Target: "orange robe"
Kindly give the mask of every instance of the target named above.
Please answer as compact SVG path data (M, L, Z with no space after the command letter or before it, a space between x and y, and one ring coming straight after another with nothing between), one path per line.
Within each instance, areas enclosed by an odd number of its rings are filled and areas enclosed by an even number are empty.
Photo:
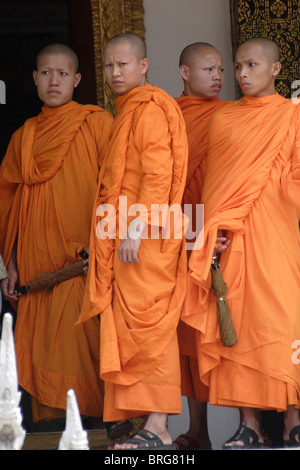
M37 277L39 273L55 271L79 259L77 252L80 247L88 249L92 211L97 187L99 168L103 159L112 120L110 114L97 106L81 105L73 101L58 108L43 107L39 115L28 120L13 136L2 164L0 175L0 201L1 249L6 265L10 257L14 241L18 236L17 259L20 285L26 284ZM49 291L36 292L21 296L18 302L15 338L19 384L34 397L34 420L58 417L66 407L67 391L72 387L75 391L81 413L91 416L103 416L103 385L99 378L99 323L96 317L84 325L75 326L80 311L87 275L82 275L59 284ZM36 407L36 400L41 404Z
M180 107L186 124L189 152L186 185L183 200L183 204L189 204L192 209L191 213L193 234L196 228L196 205L201 203L202 192L205 174L208 139L208 127L211 117L214 112L228 104L230 102L217 98L208 99L199 97L185 96L183 94L176 100ZM194 398L200 401L208 401L208 388L199 380L199 376L195 338L195 330L180 319L178 330L178 337L180 350L182 395ZM188 251L188 257L191 251Z
M300 371L295 342L300 340L300 255L298 222L300 210L300 157L299 114L300 108L287 99L277 94L260 98L245 97L217 112L211 120L209 131L209 148L207 160L207 172L203 190L205 222L204 246L200 251L192 253L189 262L188 290L182 319L197 330L197 348L201 379L209 386L209 400L211 404L238 407L242 406L283 411L289 405L300 406ZM239 342L230 349L221 344L216 313L216 301L210 290L210 265L218 228L226 230L231 242L229 248L222 254L220 264L228 290L227 297Z
M119 261L118 250L121 240L108 237L98 238L96 232L98 219L95 215L93 220L94 226L91 233L88 287L80 320L85 321L89 318L100 313L100 349L101 376L105 383L104 421L143 415L152 411L178 414L181 410L180 371L176 330L186 290L186 253L184 247L184 239L171 239L152 238L142 239L138 253L139 263L125 264ZM117 225L120 221L121 208L119 196L126 198L128 210L134 204L143 204L144 208L137 216L149 224L153 222L151 211L151 204L181 204L186 177L187 155L187 141L184 121L179 108L173 99L160 89L147 84L130 91L116 100L118 114L113 124L108 152L99 179L99 191L94 210L101 204L109 204L117 210ZM128 223L135 214L131 213L128 218Z

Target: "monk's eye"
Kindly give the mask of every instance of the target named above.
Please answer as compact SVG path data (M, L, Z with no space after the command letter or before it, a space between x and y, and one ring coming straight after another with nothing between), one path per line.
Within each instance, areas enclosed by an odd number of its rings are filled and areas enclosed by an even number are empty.
M252 62L248 64L250 65L248 66L252 67L256 65L256 64Z
M124 66L128 64L126 62L122 62L121 61L120 66Z
M105 68L109 68L113 65L109 63L108 63L106 65L105 63Z
M49 71L42 71L41 74L46 76L47 75L49 74Z
M235 69L238 70L240 69L240 65L235 65Z

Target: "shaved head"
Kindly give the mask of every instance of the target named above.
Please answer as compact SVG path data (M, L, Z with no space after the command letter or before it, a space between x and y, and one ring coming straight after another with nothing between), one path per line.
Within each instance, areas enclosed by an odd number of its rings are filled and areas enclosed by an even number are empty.
M123 33L117 35L110 39L105 46L103 53L105 74L106 80L111 89L119 95L122 95L135 88L146 85L149 62L146 56L146 48L144 40L139 36L133 33Z
M195 55L199 53L200 49L206 52L210 50L211 49L218 52L216 48L212 45L208 43L204 42L196 42L185 47L181 53L179 62L179 66L185 65L188 66Z
M280 72L281 68L279 49L276 43L266 38L253 38L246 41L237 48L235 59L235 75L237 80L244 95L255 97L261 97L275 94L275 82L276 78Z
M272 63L280 62L280 51L278 45L273 41L267 38L263 37L256 37L247 40L240 45L238 49L246 45L254 45L261 46L263 54L267 57L268 60Z
M145 42L141 37L134 33L121 33L108 40L106 45L104 49L104 53L108 45L118 45L124 43L129 43L131 47L132 53L134 53L136 56L138 60L142 60L147 57L146 56L146 46Z
M179 64L179 71L184 83L184 95L209 99L217 97L222 88L224 79L224 67L222 55L215 47L208 43L204 42L196 42L185 47L180 55Z
M48 55L52 55L56 56L63 55L68 56L72 61L74 65L75 72L77 72L78 68L78 58L76 53L69 47L63 44L56 43L58 44L52 44L47 46L38 53L36 60L36 65L38 69L39 65L39 64L41 57Z

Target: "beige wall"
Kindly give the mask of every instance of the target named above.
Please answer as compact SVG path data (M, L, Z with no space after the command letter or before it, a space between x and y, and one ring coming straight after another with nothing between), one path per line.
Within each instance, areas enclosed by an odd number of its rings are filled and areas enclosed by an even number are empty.
M149 82L162 88L174 97L180 95L182 91L182 82L178 70L179 57L182 50L188 44L199 41L209 42L219 49L223 56L225 69L225 83L220 97L226 99L234 99L234 78L231 41L230 13L229 0L144 0L146 37L150 67L148 78Z
M174 97L179 96L182 92L182 84L178 69L179 56L183 48L188 44L199 41L209 42L219 49L223 56L225 68L225 80L223 90L219 97L226 99L234 99L234 77L232 55L229 0L144 0L146 37L150 67L148 78L150 83L160 87ZM239 425L239 415L237 410L208 405L208 428L214 451L220 449L223 443L234 434ZM169 416L169 430L174 440L178 435L187 431L189 426L189 415L186 398L182 399L183 409L180 416Z

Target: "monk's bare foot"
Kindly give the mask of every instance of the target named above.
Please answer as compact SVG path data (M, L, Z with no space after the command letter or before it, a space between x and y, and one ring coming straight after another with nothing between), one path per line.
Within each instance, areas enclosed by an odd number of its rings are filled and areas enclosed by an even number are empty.
M265 441L264 437L262 433L259 428L253 429L243 423L242 423L236 434L234 436L224 443L223 448L242 447L259 447L260 445L264 445Z
M237 446L242 447L253 447L263 445L265 442L265 438L260 428L257 410L250 408L243 407L240 411L241 419L241 423L239 428L235 435L224 443L223 448L228 448Z
M300 421L299 410L297 409L293 406L288 406L287 412L285 413L284 424L284 433L283 438L285 442L289 441L290 437L290 433L295 427L300 425ZM299 443L300 439L299 433L296 433L294 437L295 441Z
M179 446L179 448L186 449L193 448L196 444L198 449L207 449L211 448L211 444L208 431L207 416L207 402L199 402L193 398L188 397L188 402L190 418L190 424L189 429L186 434L182 435L184 440L180 443L176 442ZM189 438L193 441L189 441L188 437ZM187 438L185 441L185 436Z
M150 412L147 418L145 419L144 428L137 432L136 434L126 441L122 443L117 443L113 446L113 450L135 449L139 448L141 446L144 448L149 448L149 449L166 445L172 445L172 439L168 431L167 427L167 423L168 415L165 413L154 412ZM135 441L136 438L139 441Z

